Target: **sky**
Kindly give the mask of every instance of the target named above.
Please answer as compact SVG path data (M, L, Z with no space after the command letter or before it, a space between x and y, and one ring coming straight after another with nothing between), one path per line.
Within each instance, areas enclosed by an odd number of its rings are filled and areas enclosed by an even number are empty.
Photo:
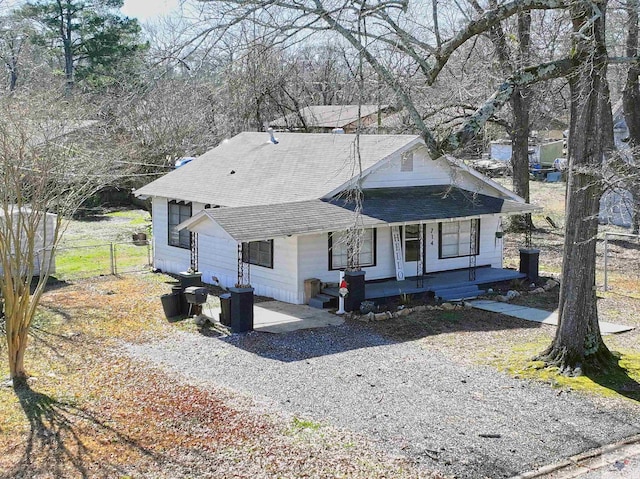
M165 14L169 14L178 8L179 2L181 0L124 0L124 5L121 10L123 14L130 17L134 17L141 21L151 20Z

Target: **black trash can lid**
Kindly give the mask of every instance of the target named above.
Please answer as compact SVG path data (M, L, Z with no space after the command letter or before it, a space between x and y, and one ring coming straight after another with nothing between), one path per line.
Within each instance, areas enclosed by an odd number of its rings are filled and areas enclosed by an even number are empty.
M231 298L231 294L229 293L225 293L218 296L222 299L229 299Z

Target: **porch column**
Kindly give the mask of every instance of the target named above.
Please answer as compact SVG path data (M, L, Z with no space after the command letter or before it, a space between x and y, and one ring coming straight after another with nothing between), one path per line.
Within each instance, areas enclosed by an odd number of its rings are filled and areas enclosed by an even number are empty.
M519 271L522 273L527 275L527 279L534 282L538 280L539 274L539 255L540 251L539 249L529 248L528 249L522 248L520 251L520 264Z
M345 278L349 292L345 298L345 311L350 312L359 310L361 302L365 300L365 271L345 271Z

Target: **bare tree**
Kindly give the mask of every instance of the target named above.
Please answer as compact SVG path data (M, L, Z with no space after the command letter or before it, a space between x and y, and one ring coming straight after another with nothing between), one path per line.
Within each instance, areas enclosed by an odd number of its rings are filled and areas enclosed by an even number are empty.
M573 57L579 66L569 78L571 93L571 121L569 137L569 165L563 269L559 308L559 324L553 344L539 357L546 362L557 366L566 374L577 375L606 368L610 365L612 356L602 339L599 328L595 284L595 265L600 199L603 189L603 175L604 167L613 150L613 126L608 84L606 79L608 58L605 43L605 24L606 2L579 2L570 7L574 31Z
M24 361L29 331L41 296L44 291L67 218L92 194L114 176L114 164L108 159L113 157L113 151L94 128L85 139L89 144L71 140L88 124L68 119L73 113L63 110L56 100L39 99L32 93L27 99L15 96L1 100L4 113L0 121L0 262L2 273L0 284L4 305L4 316L10 375L16 385L20 385L27 377Z
M523 198L528 202L530 198L529 185L529 156L530 114L531 96L530 89L526 86L517 88L509 100L512 116L512 121L508 130L511 138L512 148L511 158L513 185L514 192ZM504 75L509 75L523 67L529 64L531 44L531 12L524 11L517 14L517 44L513 54L509 47L504 29L501 24L497 24L488 31L488 35L495 47L495 52ZM511 227L515 230L520 230L531 227L531 215L516 215L511 218ZM479 14L484 14L484 10L476 0L470 0L471 4ZM493 9L497 8L496 0L489 0L489 6Z
M567 3L554 0L515 0L502 3L473 18L468 18L446 34L435 27L435 21L418 24L421 19L428 18L429 12L413 11L414 5L401 1L353 1L337 5L317 0L310 2L280 1L276 3L256 0L214 1L221 20L226 27L246 19L260 22L264 25L280 22L280 31L290 39L304 31L321 31L330 30L339 34L361 53L381 79L391 87L420 131L433 158L439 158L443 153L455 151L477 135L487 121L519 91L534 83L569 75L571 90L571 114L570 175L568 183L568 198L562 293L560 301L560 323L554 343L542 356L548 363L556 365L569 374L606 367L612 357L600 337L595 294L595 249L599 200L602 190L603 162L611 145L612 127L608 88L606 80L607 54L604 42L606 2L583 0ZM545 10L553 9L568 10L573 32L573 44L565 57L519 69L503 79L494 92L461 126L443 138L438 138L426 125L413 98L394 70L382 62L375 45L386 44L402 54L427 85L432 85L458 49L468 41L496 27L506 19L534 9ZM360 35L358 20L365 17L367 24L363 39Z
M9 91L13 92L17 86L21 64L23 50L28 41L29 35L28 27L17 18L12 16L0 18L0 60L3 62L9 77L8 86Z
M630 153L637 157L640 146L640 67L637 63L633 63L628 67L623 92L623 106L625 119L629 133L629 139ZM637 0L627 0L626 6L628 16L626 50L627 57L638 57L639 27L638 10L640 6ZM635 181L631 181L626 185L634 197L634 209L632 223L632 231L637 235L640 231L640 182L636 177Z

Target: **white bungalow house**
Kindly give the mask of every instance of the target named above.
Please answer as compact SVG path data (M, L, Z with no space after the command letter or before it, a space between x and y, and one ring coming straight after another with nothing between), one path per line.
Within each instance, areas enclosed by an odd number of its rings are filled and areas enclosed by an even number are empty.
M384 280L403 281L410 277L427 278L439 272L495 271L508 273L493 278L499 280L522 276L518 272L502 269L502 217L537 210L515 194L451 157L431 160L421 137L413 135L363 135L278 133L276 142L266 133L245 132L233 137L191 162L137 190L136 195L152 198L154 267L165 272L177 273L188 270L194 257L206 283L215 278L225 288L248 279L237 273L249 264L250 283L257 294L292 303L305 303L305 281L314 278L323 283L338 282L339 270L346 268L349 246L344 240L346 233L357 221L362 230L361 247L357 262L366 275L367 283ZM362 208L358 216L347 194L359 184L363 191Z

